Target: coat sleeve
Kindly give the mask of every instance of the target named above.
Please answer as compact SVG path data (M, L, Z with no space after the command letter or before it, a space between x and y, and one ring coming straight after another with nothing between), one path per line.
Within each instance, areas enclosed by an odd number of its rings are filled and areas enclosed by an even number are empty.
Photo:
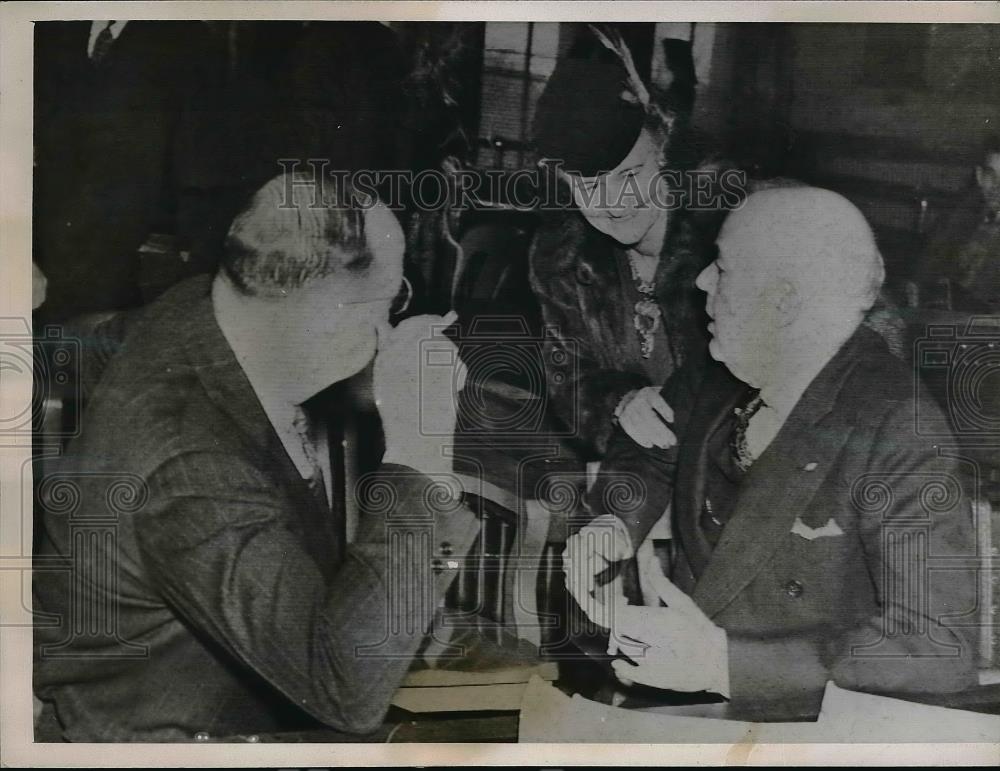
M466 509L447 503L435 493L433 480L407 467L386 465L367 482L368 502L357 537L329 580L304 547L301 534L292 531L285 500L254 466L228 455L201 452L184 454L167 462L150 476L151 507L136 526L143 561L161 595L190 624L259 674L295 704L329 726L349 733L367 733L377 729L431 622L435 608L457 571L436 572L426 548L448 541L454 555L464 555L478 531L478 520Z
M765 712L767 719L813 713L820 705L799 703L808 692L816 699L829 679L844 689L902 695L943 694L969 689L977 684L976 622L975 539L967 484L954 460L939 456L929 442L915 436L913 401L899 402L876 430L864 471L857 479L845 480L845 505L856 519L867 571L874 588L879 611L838 635L788 636L765 639L729 636L730 677L733 705L742 716Z
M610 436L607 455L601 464L597 479L588 494L587 505L592 515L613 514L621 519L630 535L633 547L637 549L672 502L677 464L678 445L669 449L645 448L633 441L622 429L615 427ZM703 370L686 365L672 375L661 391L661 395L674 411L675 420L672 427L679 441L683 441Z
M580 245L575 243L576 230L571 225L541 230L532 245L530 259L530 282L541 308L543 321L547 329L543 342L548 400L565 428L570 431L591 460L605 456L612 431L614 410L624 395L630 391L650 385L648 378L639 373L609 368L601 364L587 325L599 320L585 318L579 302L575 253Z

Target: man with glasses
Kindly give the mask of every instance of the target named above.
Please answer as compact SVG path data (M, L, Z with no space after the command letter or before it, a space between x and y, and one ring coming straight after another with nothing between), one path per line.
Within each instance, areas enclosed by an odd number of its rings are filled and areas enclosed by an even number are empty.
M431 622L432 615L478 531L477 519L459 503L443 448L450 436L421 436L420 420L454 426L456 392L464 383L462 365L417 371L420 351L432 348L457 362L452 342L431 330L454 319L416 316L393 328L387 323L402 281L403 233L393 214L381 204L363 206L331 182L299 174L278 176L263 187L230 227L221 270L214 278L196 277L173 288L143 313L100 382L88 408L86 428L51 478L40 482L47 509L39 565L66 559L72 570L36 572L35 609L57 620L37 634L35 690L46 705L36 732L40 740L102 741L206 739L326 726L353 735L377 729ZM350 378L370 364L387 446L382 467L359 481L360 522L352 538L344 531L343 480L330 462L330 435L314 409L329 387ZM113 518L110 538L79 539L80 527ZM56 488L65 481L77 489L77 506L60 508ZM75 626L82 613L96 623Z

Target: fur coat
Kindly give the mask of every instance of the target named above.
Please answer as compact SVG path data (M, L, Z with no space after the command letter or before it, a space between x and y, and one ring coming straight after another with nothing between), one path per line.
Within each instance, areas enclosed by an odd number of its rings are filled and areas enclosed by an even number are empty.
M613 413L621 398L632 389L661 384L687 359L703 360L707 354L703 294L693 286L696 276L711 259L705 229L683 214L675 216L665 241L653 283L661 312L661 329L650 356L643 358L634 319L634 304L637 295L625 251L614 240L593 229L577 211L551 213L537 231L530 253L530 282L539 301L546 329L543 343L549 403L579 452L589 460L603 457L613 426Z

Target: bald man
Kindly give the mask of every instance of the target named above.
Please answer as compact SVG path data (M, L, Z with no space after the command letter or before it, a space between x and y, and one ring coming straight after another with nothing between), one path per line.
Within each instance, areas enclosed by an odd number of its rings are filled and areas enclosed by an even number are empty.
M566 553L568 588L592 619L610 630L612 665L619 679L675 691L709 691L729 698L728 716L758 720L808 719L817 716L827 680L849 689L896 694L942 694L975 686L975 552L970 502L960 481L961 467L915 433L913 372L863 323L884 281L883 263L869 227L854 205L830 191L801 187L758 192L727 219L718 239L718 256L697 279L706 295L713 365L702 379L683 368L663 387L661 413L677 440L671 448L643 447L619 429L588 501L596 519L570 540ZM666 572L646 569L654 607L624 606L598 577L610 564L631 557L668 506L675 554ZM622 482L633 486L633 497L620 495ZM938 412L937 405L920 403L920 411Z

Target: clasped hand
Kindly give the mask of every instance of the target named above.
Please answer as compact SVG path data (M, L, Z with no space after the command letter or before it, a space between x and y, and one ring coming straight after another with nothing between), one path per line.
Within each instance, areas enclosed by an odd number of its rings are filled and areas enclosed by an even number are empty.
M661 606L635 606L627 604L620 577L602 585L596 579L615 563L631 557L633 552L629 536L620 520L612 515L601 515L568 540L564 556L567 589L593 623L609 630L608 654L624 656L612 662L614 673L625 684L637 683L661 689L690 692L709 691L729 697L728 643L725 631L713 623L689 596L670 582L655 563L642 566Z

